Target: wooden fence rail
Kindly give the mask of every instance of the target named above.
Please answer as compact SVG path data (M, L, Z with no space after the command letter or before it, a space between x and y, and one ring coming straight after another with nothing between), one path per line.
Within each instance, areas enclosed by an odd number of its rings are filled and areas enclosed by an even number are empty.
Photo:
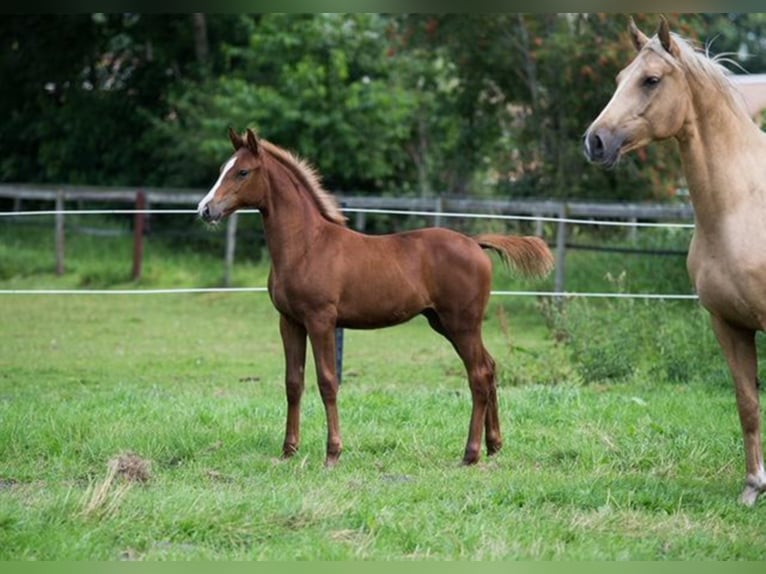
M633 239L641 222L658 222L691 224L694 215L689 203L643 203L559 201L555 200L487 199L442 196L429 198L395 197L383 197L335 193L344 210L354 214L353 226L364 231L367 213L386 212L413 213L432 217L434 226L445 225L445 218L457 214L465 216L523 216L535 222L535 234L543 236L543 222L556 222L556 238L546 238L555 247L556 267L553 289L557 292L565 292L565 267L568 231L576 220L598 223L619 221L627 224L629 234ZM12 184L0 184L0 198L12 199L14 212L21 211L24 204L31 202L52 202L55 207L56 270L60 275L64 269L64 220L65 202L120 204L138 211L149 210L158 206L182 206L193 209L208 190L189 189L127 188L81 186ZM224 258L224 284L228 287L235 254L237 217L229 217ZM143 231L134 232L134 249L133 278L140 277L143 248ZM137 213L133 229L143 230L145 213Z

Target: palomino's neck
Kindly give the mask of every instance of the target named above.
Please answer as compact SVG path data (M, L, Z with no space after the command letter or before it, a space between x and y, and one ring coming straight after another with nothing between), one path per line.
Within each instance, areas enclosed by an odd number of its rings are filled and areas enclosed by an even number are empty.
M744 198L749 186L749 178L756 176L747 172L742 159L751 156L753 146L760 136L758 127L745 114L706 92L693 98L693 104L681 132L677 135L683 168L698 227L714 230L722 217L738 203L740 197Z
M274 266L288 265L297 258L304 256L309 249L321 227L328 223L320 213L308 190L303 190L297 178L278 162L271 160L267 175L269 188L266 205L261 209L266 242Z

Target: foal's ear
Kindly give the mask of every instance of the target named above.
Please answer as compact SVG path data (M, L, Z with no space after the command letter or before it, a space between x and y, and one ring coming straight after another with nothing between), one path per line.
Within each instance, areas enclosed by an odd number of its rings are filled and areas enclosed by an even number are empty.
M235 151L239 149L245 145L243 140L241 136L231 127L229 127L228 135L233 146Z
M254 132L249 128L247 128L246 132L247 146L250 151L256 156L259 154L259 143L257 138Z
M667 19L662 15L657 33L657 34L664 49L670 54L674 56L677 56L679 52L677 47L670 33L669 25Z
M648 40L648 37L642 32L638 28L635 23L634 19L630 16L629 26L629 30L634 46L638 52L641 50Z

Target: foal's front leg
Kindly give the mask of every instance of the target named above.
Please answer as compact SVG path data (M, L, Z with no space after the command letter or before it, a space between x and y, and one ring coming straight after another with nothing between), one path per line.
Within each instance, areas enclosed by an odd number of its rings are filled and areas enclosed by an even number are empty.
M342 445L337 404L338 381L336 370L336 354L335 323L334 316L332 320L318 318L307 325L309 339L311 343L315 362L318 388L325 408L327 423L327 441L325 467L332 467L337 463L342 450Z
M285 360L285 378L287 405L287 414L285 436L283 447L283 458L289 458L297 452L300 442L300 404L304 386L304 377L306 354L306 331L304 327L285 316L280 314L280 332L283 344Z

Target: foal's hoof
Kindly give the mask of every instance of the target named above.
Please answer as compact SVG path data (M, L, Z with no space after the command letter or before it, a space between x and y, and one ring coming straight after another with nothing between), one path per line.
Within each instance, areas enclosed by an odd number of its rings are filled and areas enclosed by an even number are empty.
M342 444L340 440L328 440L326 451L326 456L324 466L327 468L332 468L337 465L340 456L342 451Z
M298 451L298 447L295 445L291 445L285 444L283 446L282 459L285 460L292 458Z
M339 455L335 455L333 456L327 456L327 457L324 464L325 468L334 468L337 464L339 460Z
M477 452L471 451L466 451L462 460L462 465L466 466L473 465L478 463L480 459L480 455L478 451Z

